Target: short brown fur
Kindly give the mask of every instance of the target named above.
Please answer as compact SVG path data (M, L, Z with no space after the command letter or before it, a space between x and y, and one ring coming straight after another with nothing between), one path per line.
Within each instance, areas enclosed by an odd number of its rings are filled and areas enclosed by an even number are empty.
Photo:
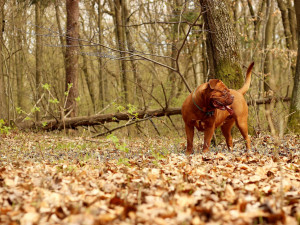
M204 131L204 137L203 152L208 152L210 144L215 128L221 126L221 130L226 140L227 147L232 150L233 144L231 130L235 122L246 142L246 149L250 150L250 140L248 136L248 126L247 122L248 116L248 107L243 95L248 91L251 79L251 74L254 63L251 63L248 68L245 83L242 88L238 90L228 89L222 81L215 79L208 80L209 82L202 84L196 88L196 90L187 97L182 106L182 116L185 123L185 128L187 139L187 147L186 154L190 154L193 153L193 148L194 126L200 131ZM213 115L210 115L206 112L213 112Z

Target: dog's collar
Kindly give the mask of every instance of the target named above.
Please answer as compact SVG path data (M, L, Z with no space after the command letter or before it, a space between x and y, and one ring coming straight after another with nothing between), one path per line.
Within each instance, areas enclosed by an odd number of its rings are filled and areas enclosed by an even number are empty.
M197 88L195 88L192 95L192 100L194 104L198 109L204 113L205 113L206 116L210 116L209 117L214 115L214 111L205 111L198 105L197 104L195 101L194 97L195 93L195 92Z

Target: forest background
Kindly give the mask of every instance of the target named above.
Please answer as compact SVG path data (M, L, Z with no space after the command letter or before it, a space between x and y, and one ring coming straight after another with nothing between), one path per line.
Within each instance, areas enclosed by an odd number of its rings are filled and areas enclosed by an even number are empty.
M98 134L107 134L114 129L128 125L135 125L136 129L127 129L128 134L168 134L183 135L183 124L179 115L181 104L191 90L212 77L221 78L229 88L238 88L242 85L246 68L252 60L255 66L250 90L246 96L250 106L249 129L252 135L270 131L274 134L281 136L286 132L299 131L299 76L296 72L297 46L297 20L293 0L244 0L219 2L215 1L188 1L178 0L156 1L123 1L119 0L65 1L50 0L36 1L17 0L9 1L1 0L0 39L0 117L10 126L25 128L37 127L47 130L82 127ZM235 62L237 77L225 66L219 69L221 50L231 62ZM67 117L76 118L67 123ZM216 32L222 35L217 37Z
M300 224L300 166L299 119L300 101L299 86L300 64L300 0L120 0L0 0L0 224L185 224ZM246 94L249 110L248 124L251 137L251 150L243 152L243 139L234 135L234 149L227 152L225 141L216 135L209 152L199 154L200 138L195 138L195 154L189 155L184 154L186 147L183 121L180 114L183 101L197 86L211 78L221 79L229 88L237 89L242 86L247 66L255 61L250 89Z

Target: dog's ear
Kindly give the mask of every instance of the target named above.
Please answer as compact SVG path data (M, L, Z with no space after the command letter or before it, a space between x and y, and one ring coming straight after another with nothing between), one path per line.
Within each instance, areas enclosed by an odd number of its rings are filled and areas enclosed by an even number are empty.
M216 86L219 81L218 79L210 79L208 83L210 88L213 89L215 89Z

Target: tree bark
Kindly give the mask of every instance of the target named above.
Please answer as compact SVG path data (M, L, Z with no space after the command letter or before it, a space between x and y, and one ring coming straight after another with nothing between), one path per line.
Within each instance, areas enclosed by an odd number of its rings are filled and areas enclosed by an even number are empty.
M120 70L122 87L122 91L124 95L124 100L125 104L129 104L129 97L127 79L128 74L127 73L125 58L126 54L125 53L125 39L124 24L123 15L122 0L113 0L113 5L111 2L111 9L114 10L114 18L116 33L116 39L118 48L120 52L119 54L120 58L119 62L120 64Z
M124 13L124 19L123 17L125 24L125 32L127 43L127 47L129 52L134 53L135 51L134 42L130 33L129 29L127 25L129 24L129 12L126 0L123 0L122 4ZM135 89L135 93L132 95L137 97L139 96L143 96L143 92L140 87L141 87L141 83L142 81L140 76L136 69L138 69L137 64L132 56L130 58L131 68L133 75L134 80L137 84Z
M290 49L295 49L294 46L295 48L293 41L293 37L292 35L290 22L293 22L291 21L290 21L288 9L286 3L282 0L277 0L278 6L281 12L281 15L284 31L286 43L287 48Z
M209 65L210 71L209 78L217 78L222 80L228 87L238 89L243 85L242 72L240 60L240 54L237 39L235 32L233 28L233 22L229 12L229 8L227 0L200 0L201 5L205 22L205 28L207 31L207 49L209 61Z
M293 45L293 49L297 49L297 23L296 14L293 6L292 5L292 0L287 0L287 4L289 17L291 34L292 34Z
M273 82L270 81L275 78L272 75L273 61L271 49L273 48L273 40L274 20L274 4L272 0L268 0L267 3L267 9L270 10L267 14L268 15L265 33L265 44L264 49L267 53L264 62L264 91L268 96L268 92L272 90L269 86L273 87ZM274 124L272 120L271 111L273 107L269 104L265 104L265 111L267 120L272 134L276 136L276 130Z
M104 104L106 101L106 94L105 96L107 86L107 82L105 78L105 74L103 72L103 64L102 59L100 56L98 59L99 73L98 71L99 81L99 92L100 104L101 108L104 108ZM98 50L100 53L101 55L102 50L101 43L102 45L102 40L103 32L102 23L101 0L99 0L97 1L98 9L98 15L97 19L98 29L98 39L99 45Z
M93 113L96 113L96 97L94 92L95 92L93 87L94 82L93 79L90 74L88 68L88 60L86 54L83 53L82 56L82 67L83 75L87 85L88 91L88 93L91 99L93 111ZM79 43L81 52L84 52L83 44L82 41L79 40Z
M36 64L35 73L35 103L37 103L40 98L41 85L42 79L42 49L41 30L42 26L41 15L41 3L42 2L38 1L35 4L35 19L36 27L35 25L36 39L36 46L35 57L36 61L35 66ZM35 113L35 120L38 121L40 120L40 114L38 110L36 110ZM36 106L39 107L39 105Z
M75 117L71 118L66 118L64 121L52 120L45 121L34 124L30 124L28 127L28 124L20 124L20 128L32 128L36 127L45 130L61 130L65 128L75 128L79 126L92 126L112 122L126 121L132 119L133 115L126 113L117 113L113 114L101 114L90 116ZM171 108L167 109L163 109L142 111L138 111L133 114L137 113L137 117L133 119L141 119L145 117L156 117L176 115L181 114L181 108ZM46 124L44 123L48 124L46 126L42 126Z
M66 84L65 88L67 92L69 90L67 98L66 106L67 112L71 111L70 114L71 117L75 117L78 111L77 106L76 99L78 96L78 54L79 22L79 0L66 0L67 20L67 26L66 41L67 45L66 52ZM69 86L71 83L72 87L70 89Z
M65 65L66 55L65 57L66 51L65 43L63 37L63 33L61 25L59 10L59 1L57 0L55 0L55 10L56 20L58 28L59 38L62 51L62 52L64 59L64 63Z
M300 114L300 67L300 2L296 0L294 2L295 11L296 13L297 23L298 43L298 54L297 59L296 70L294 79L294 83L290 108L290 112L289 123L289 127L297 133L300 133L300 126L299 122Z
M8 120L7 103L7 99L5 87L6 87L5 83L3 67L3 60L4 60L2 55L3 49L3 34L5 30L4 9L5 1L1 1L0 10L0 119Z
M181 25L177 23L172 26L172 27L170 35L172 39L172 41L170 65L172 68L176 68L176 61L174 60L176 57L178 52L177 45L178 42L180 37L180 29L177 28ZM175 97L176 92L177 74L173 71L170 70L169 73L168 80L170 83L170 91L168 100L167 104L169 105L173 97ZM169 3L172 7L172 14L174 17L176 22L179 22L180 14L180 0L168 0L170 1Z

